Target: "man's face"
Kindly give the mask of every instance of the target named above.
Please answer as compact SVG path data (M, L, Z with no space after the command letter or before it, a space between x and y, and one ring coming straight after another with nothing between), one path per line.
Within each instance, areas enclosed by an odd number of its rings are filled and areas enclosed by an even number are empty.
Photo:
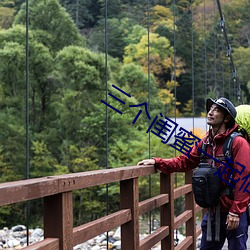
M222 108L215 104L213 104L210 109L208 113L207 114L207 124L215 128L220 126L224 121L225 115Z

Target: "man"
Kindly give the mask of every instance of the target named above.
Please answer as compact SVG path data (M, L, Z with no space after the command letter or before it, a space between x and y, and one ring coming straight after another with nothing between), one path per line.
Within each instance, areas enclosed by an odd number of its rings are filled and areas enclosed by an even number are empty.
M247 174L250 174L250 147L248 142L239 135L234 140L232 146L233 167L234 169L232 172L228 171L222 175L221 182L221 186L223 191L227 190L228 185L225 182L230 182L229 175L234 181L235 187L233 190L234 194L230 196L225 192L220 196L220 233L219 241L215 240L215 214L214 209L210 211L209 218L211 215L212 231L212 241L207 241L207 233L208 211L205 215L202 221L202 231L201 250L221 250L227 237L228 241L228 250L247 250L246 242L248 235L248 222L247 209L249 201L249 194L244 189L250 181ZM183 155L175 158L169 159L156 158L143 160L138 163L138 165L155 165L157 169L166 174L177 172L182 172L189 171L197 167L200 162L202 143L207 143L207 162L211 161L214 166L218 168L220 167L224 168L226 166L213 159L221 159L224 157L223 150L223 146L226 139L231 133L238 130L238 126L235 122L236 114L236 110L233 104L227 99L222 97L216 100L207 99L206 103L207 115L207 123L211 127L205 136L200 142L193 146L189 156Z

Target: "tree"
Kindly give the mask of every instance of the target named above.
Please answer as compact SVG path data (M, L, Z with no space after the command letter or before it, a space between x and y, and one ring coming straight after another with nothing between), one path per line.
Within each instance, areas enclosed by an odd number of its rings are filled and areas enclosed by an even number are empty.
M29 21L30 19L29 29L35 31L36 39L54 52L58 51L66 46L73 45L84 45L84 41L73 21L69 15L63 7L59 4L58 0L42 0L38 2L34 0L30 0L29 3ZM26 25L26 15L25 2L16 16L14 21L14 25L19 24Z
M14 17L14 12L16 11L12 8L5 7L1 7L1 4L0 7L0 30L1 28L6 29L10 27L11 27Z
M173 30L174 28L174 22L173 13L170 8L168 8L162 5L156 5L151 8L150 17L150 27L151 31L156 32L156 29L160 27L164 27L168 29Z
M101 6L98 0L87 0L83 1L77 0L61 0L62 5L67 9L75 23L77 27L85 32L90 28L91 28L97 24L99 19L100 19L100 10Z
M29 59L29 84L31 89L30 93L31 103L31 124L37 131L41 131L44 125L47 122L45 114L49 105L51 93L54 91L53 86L50 79L50 75L52 70L52 58L49 49L35 39L34 31L30 31L29 46L29 50L30 54ZM25 27L16 25L12 29L0 32L0 39L5 45L2 49L2 61L2 81L5 87L6 95L19 96L17 92L21 94L20 97L25 96L25 61ZM19 110L23 110L24 106L22 102L12 104L15 105L22 105ZM13 72L10 75L9 72Z
M69 154L69 149L70 145L74 145L78 148L82 148L88 146L93 146L97 147L100 142L103 147L105 145L103 136L100 136L100 132L102 135L103 126L99 127L99 124L105 121L104 114L105 106L98 111L103 116L103 120L96 112L96 104L101 107L101 99L103 99L105 95L105 89L102 87L103 83L102 76L105 75L105 69L104 58L102 55L93 53L86 49L75 46L69 46L60 51L55 59L55 66L53 74L53 77L56 83L57 91L52 97L54 101L51 103L51 107L54 111L54 117L49 117L53 120L47 128L49 132L45 137L49 142L49 149L52 150L58 149L58 160L67 162ZM94 119L97 127L90 123L89 119ZM92 133L87 129L98 129ZM52 140L51 134L53 134L54 139ZM86 123L82 121L86 119Z
M163 103L169 98L168 102L164 104L170 104L170 110L173 103L174 97L170 92L168 88L168 83L173 81L174 73L173 48L165 37L161 37L157 34L151 32L149 36L150 41L148 41L148 36L142 36L139 43L133 44L128 45L125 49L124 63L127 64L133 62L133 63L141 65L145 73L149 70L147 69L150 68L150 72L154 75L155 79L156 79L157 87L161 89L159 92L159 96ZM183 70L183 64L179 57L177 58L178 62L175 73L178 77ZM148 51L148 43L150 43L150 48Z
M160 37L158 34L152 33L149 36L150 41L148 41L148 36L142 36L140 42L136 44L130 44L125 48L125 52L124 63L134 62L141 65L144 69L146 73L149 65L150 71L156 76L158 83L160 87L164 86L164 85L167 80L171 80L174 66L173 61L173 48L165 37ZM180 59L176 72L177 77L182 71L183 64ZM150 44L150 49L148 52L148 42ZM148 63L148 53L150 53L149 57L150 61Z
M155 97L150 102L151 108L151 114L155 114L154 115L158 114L161 109L163 104L161 100L158 96L158 89L156 85L156 81L154 76L151 73L150 78L151 79L148 79L148 75L144 72L141 66L133 63L129 63L129 64L122 65L120 69L119 74L117 77L116 81L119 82L121 87L125 86L129 87L129 91L134 98L140 103L147 102L149 97L149 94Z
M108 18L107 21L107 28L105 32L105 28L104 19L99 22L97 26L90 31L87 36L88 47L92 50L101 52L105 53L106 51L111 57L117 58L121 61L124 54L124 49L129 43L128 38L132 31L134 23L133 19L125 18L120 19L116 18ZM107 40L103 42L104 32L108 33L107 34Z
M238 84L240 83L243 90L246 95L247 101L246 100L247 104L250 100L249 96L250 90L250 74L249 70L250 64L249 65L250 48L238 47L240 48L235 49L234 57L235 59L235 63L236 67L238 70L237 72L240 77L239 79L238 77Z

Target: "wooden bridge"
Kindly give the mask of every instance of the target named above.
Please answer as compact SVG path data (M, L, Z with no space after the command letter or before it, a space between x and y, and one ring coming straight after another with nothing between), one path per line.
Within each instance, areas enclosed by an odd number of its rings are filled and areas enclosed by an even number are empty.
M18 181L0 184L0 206L11 204L42 198L44 207L44 240L26 247L22 249L29 250L72 250L75 245L82 243L96 236L111 230L117 227L121 226L121 250L147 250L153 247L157 243L161 242L161 250L167 250L196 249L196 238L201 234L201 230L200 226L196 226L196 214L202 209L195 204L193 197L191 184L191 173L186 173L185 178L185 185L178 188L174 188L174 181L173 174L168 175L160 174L160 191L158 195L143 201L139 202L139 190L138 177L153 175L157 173L154 166L131 166L126 167L77 173ZM114 182L120 182L120 210L108 215L77 227L73 227L73 210L72 191L111 183ZM160 207L160 227L150 235L140 241L139 237L139 216ZM186 238L179 244L174 247L174 231L184 223L186 227ZM185 211L175 218L174 213L174 200L181 196L185 196Z

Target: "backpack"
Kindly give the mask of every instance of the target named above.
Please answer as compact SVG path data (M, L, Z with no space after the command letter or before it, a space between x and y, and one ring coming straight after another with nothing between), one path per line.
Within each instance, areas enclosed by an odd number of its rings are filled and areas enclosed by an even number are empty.
M221 181L220 177L218 173L218 168L213 167L212 163L208 163L203 152L206 152L207 144L203 143L202 146L201 160L199 165L197 169L193 172L192 181L192 185L194 196L196 202L200 207L207 208L215 207L219 203L219 199L221 195L222 191L221 186ZM223 146L223 153L225 158L231 159L232 144L234 139L238 136L242 136L242 134L238 132L234 132L228 136ZM233 189L228 184L227 194L233 199Z
M250 139L249 141L250 135L250 105L240 105L236 107L237 114L235 120L238 125L239 125L239 131L243 134L244 138L248 140L249 144L250 143Z
M199 164L197 169L193 171L192 182L192 187L194 195L195 201L200 207L207 208L216 206L218 204L220 195L221 193L221 187L219 175L216 175L216 172L219 170L216 168L210 163L205 162L205 156L202 152L201 157L200 164ZM206 153L207 144L203 143L202 146L202 151Z

